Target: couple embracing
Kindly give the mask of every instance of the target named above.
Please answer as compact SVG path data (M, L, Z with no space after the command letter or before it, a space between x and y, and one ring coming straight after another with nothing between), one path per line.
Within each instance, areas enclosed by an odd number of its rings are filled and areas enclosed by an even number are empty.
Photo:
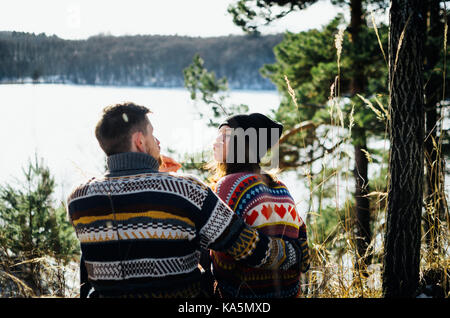
M148 116L150 109L130 103L125 103L106 107L95 129L95 134L100 146L107 156L107 172L100 178L93 178L75 188L67 199L69 219L74 227L81 246L81 296L114 297L186 298L207 296L214 292L215 297L232 298L267 298L296 297L300 292L300 275L309 269L309 257L305 225L296 210L294 201L285 185L273 175L262 170L260 162L265 153L277 143L283 127L262 114L237 115L229 117L220 125L214 147L214 162L209 165L213 174L208 185L193 176L175 173L181 166L170 158L160 154L160 146Z

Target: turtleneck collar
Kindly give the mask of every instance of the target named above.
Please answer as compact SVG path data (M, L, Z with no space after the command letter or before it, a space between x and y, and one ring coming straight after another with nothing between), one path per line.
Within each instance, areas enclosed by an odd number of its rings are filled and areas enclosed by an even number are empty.
M108 173L109 175L114 174L114 175L123 174L133 173L134 171L138 172L158 172L159 164L157 160L153 157L148 154L144 153L132 152L121 153L112 155L107 157L107 161Z

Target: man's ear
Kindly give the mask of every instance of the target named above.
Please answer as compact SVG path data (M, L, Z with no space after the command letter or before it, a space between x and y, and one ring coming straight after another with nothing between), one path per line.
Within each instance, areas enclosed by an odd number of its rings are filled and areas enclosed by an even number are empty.
M138 131L136 131L136 132L132 134L132 146L131 144L132 151L142 152L146 152L145 138L144 137L142 132Z

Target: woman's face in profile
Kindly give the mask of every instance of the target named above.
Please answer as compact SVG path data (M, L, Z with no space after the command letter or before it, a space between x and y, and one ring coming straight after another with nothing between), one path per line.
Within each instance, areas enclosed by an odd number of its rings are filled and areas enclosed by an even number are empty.
M222 163L226 161L227 149L227 145L229 142L231 134L231 130L233 130L228 126L224 125L219 129L218 134L214 143L213 144L213 149L214 159L218 162Z

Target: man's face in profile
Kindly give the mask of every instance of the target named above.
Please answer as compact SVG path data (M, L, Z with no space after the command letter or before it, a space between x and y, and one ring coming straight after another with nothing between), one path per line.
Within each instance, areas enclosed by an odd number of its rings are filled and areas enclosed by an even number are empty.
M147 153L151 156L153 157L161 163L160 160L160 143L158 139L153 135L154 131L153 127L149 120L148 121L146 128L147 130L145 135L144 136L144 142L146 146Z

